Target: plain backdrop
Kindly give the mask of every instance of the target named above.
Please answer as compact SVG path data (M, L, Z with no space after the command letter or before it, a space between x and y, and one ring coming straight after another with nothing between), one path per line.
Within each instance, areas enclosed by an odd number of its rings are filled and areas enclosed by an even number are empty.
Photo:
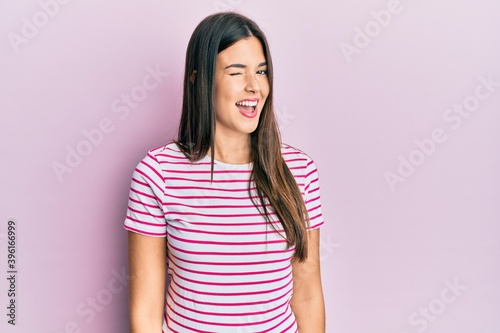
M236 10L254 19L268 35L275 68L275 91L276 109L284 141L310 154L319 169L325 226L321 229L322 274L326 304L328 333L500 333L500 42L500 4L494 0L432 1L426 0L292 1L234 0L206 1L86 1L1 1L0 5L0 276L7 276L7 221L16 221L16 326L8 325L8 280L0 278L0 331L50 333L89 332L128 333L127 244L123 225L132 171L149 149L165 144L175 137L180 113L185 50L192 31L204 17L219 10Z

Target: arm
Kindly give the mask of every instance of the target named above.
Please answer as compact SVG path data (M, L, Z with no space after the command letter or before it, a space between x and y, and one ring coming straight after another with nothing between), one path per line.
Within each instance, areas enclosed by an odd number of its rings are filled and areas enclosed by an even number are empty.
M131 333L162 333L163 312L165 301L166 254L166 237L151 237L128 231L128 248L130 279L130 323Z
M299 333L325 333L325 310L320 271L319 248L320 228L308 232L309 237L308 242L308 258L302 263L296 261L292 263L293 285L293 294L290 302L292 310L296 318Z

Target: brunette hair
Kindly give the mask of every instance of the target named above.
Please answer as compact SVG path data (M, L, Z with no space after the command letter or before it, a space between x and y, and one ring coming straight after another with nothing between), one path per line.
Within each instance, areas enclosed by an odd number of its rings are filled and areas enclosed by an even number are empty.
M215 109L214 79L217 54L243 38L256 37L262 45L267 64L268 78L270 90L260 116L259 123L255 131L250 134L251 154L253 165L248 190L254 204L273 228L277 230L272 222L269 211L266 207L266 198L272 206L286 234L287 248L295 245L294 258L303 262L307 257L307 238L306 225L310 226L306 207L299 188L281 153L281 139L273 108L273 68L271 56L266 36L253 20L234 12L224 12L211 15L202 20L193 32L187 47L184 80L182 112L176 144L190 161L194 162L204 158L210 149L212 163L211 168L213 180L214 156ZM252 179L255 185L258 200L252 196L251 188Z

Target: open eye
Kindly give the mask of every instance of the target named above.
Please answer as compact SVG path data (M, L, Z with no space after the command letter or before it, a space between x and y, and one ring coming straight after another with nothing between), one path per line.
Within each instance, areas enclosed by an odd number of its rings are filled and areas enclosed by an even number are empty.
M267 75L268 73L268 71L266 70L260 70L256 72L258 73L256 74Z

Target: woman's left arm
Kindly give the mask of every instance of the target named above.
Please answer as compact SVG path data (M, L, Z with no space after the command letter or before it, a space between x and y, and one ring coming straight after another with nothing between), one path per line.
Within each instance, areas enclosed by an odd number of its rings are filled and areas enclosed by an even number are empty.
M299 333L325 333L325 310L320 271L320 255L319 251L320 229L318 228L308 232L309 236L308 243L308 257L305 262L292 261L293 287L293 294L290 303L291 307L296 319Z

